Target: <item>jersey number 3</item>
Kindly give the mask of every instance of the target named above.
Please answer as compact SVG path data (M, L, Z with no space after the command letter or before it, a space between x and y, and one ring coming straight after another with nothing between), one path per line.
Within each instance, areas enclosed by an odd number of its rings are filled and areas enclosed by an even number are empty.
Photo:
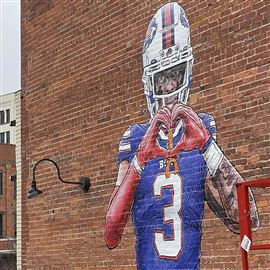
M166 178L164 174L159 174L153 184L154 195L157 199L162 197L162 190L166 188L172 190L172 203L168 205L164 205L163 212L163 224L171 224L172 228L172 237L166 238L163 231L155 230L154 236L155 246L160 258L175 260L178 258L181 252L182 244L182 221L179 215L182 205L182 181L181 177L177 174L172 173L170 177Z

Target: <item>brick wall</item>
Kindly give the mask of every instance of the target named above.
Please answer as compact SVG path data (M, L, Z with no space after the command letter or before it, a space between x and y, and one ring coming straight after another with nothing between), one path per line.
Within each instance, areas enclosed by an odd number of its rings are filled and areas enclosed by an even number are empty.
M52 1L23 0L22 5L22 178L23 207L22 224L22 270L42 270L135 269L134 235L132 223L129 222L119 247L112 251L107 250L104 240L104 229L106 209L117 176L116 157L119 139L128 125L147 120L146 105L141 78L142 71L141 54L144 36L150 19L161 5L162 1ZM217 140L221 148L245 179L256 179L269 177L269 125L269 5L264 1L223 1L202 0L198 1L180 1L189 16L195 58L193 91L189 103L196 112L208 112L214 115L218 130ZM231 233L211 212L206 205L203 226L201 269L241 269L239 236ZM91 178L92 185L90 193L84 193L72 185L66 185L57 180L56 171L49 163L40 164L37 173L37 183L43 194L31 200L26 199L26 194L31 182L34 163L43 157L52 158L58 163L63 179L70 180L85 174ZM269 189L254 191L263 219L263 227L269 225L268 205L270 200ZM252 252L251 263L255 269L266 269L269 264L269 251ZM269 237L269 229L263 228L264 238Z
M14 182L10 181L10 176L11 176L16 174L15 157L15 146L8 144L0 144L0 171L2 174L2 193L0 196L0 213L3 214L3 228L2 234L3 232L2 238L5 238L1 241L0 239L0 254L2 250L6 250L13 249L13 242L15 235L15 218L16 202L14 196ZM3 240L5 239L10 239L10 241Z

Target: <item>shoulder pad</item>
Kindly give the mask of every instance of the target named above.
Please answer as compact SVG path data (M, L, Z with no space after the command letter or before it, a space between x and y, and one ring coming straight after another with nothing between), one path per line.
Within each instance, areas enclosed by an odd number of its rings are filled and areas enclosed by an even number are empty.
M205 127L209 132L216 142L216 132L217 134L216 124L213 116L209 114L205 113L201 113L197 115L202 119L202 120Z

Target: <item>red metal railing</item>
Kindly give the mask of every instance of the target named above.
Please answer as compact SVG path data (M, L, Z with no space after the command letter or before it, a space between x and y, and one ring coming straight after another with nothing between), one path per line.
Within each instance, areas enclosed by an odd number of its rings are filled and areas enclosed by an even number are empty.
M265 188L270 186L270 178L266 178L268 179L254 180L245 182L237 184L238 207L238 211L240 228L240 241L242 242L243 239L245 235L249 238L251 242L250 249L251 250L270 249L270 244L253 244L252 241L252 233L251 226L250 213L248 193L248 188L251 187ZM242 260L242 264L243 270L248 270L248 252L244 249L241 246Z

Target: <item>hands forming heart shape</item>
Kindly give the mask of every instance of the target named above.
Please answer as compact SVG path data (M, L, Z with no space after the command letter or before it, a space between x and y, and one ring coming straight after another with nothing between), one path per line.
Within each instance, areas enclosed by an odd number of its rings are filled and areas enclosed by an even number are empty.
M170 158L178 156L181 150L185 151L189 151L196 148L202 150L208 140L210 136L208 132L204 126L202 121L196 113L189 107L185 105L177 103L171 110L166 107L160 109L152 119L150 125L139 146L137 156L139 164L144 167L147 162L151 159L161 156L166 158ZM166 127L167 130L176 128L179 122L179 121L183 121L184 127L184 132L182 137L176 146L168 150L164 148L160 147L157 141L157 137L161 127L161 125Z

